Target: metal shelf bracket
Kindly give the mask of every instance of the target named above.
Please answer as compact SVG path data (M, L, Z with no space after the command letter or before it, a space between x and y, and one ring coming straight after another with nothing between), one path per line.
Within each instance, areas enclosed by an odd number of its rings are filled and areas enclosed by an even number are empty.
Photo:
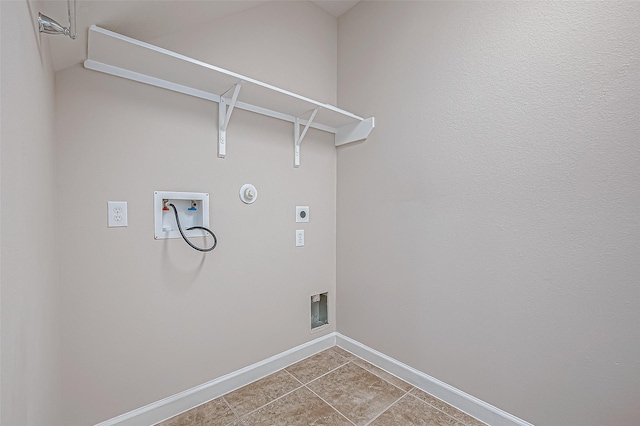
M304 128L301 134L300 131L300 117L306 115L308 112L297 117L295 117L294 124L294 167L299 167L300 163L300 147L301 143L305 136L319 109L320 108L316 108L312 110L311 115Z
M224 158L226 154L226 131L234 108L242 85L242 81L240 81L221 95L220 94L219 111L219 121L218 119L219 127L218 154L218 158ZM223 97L232 89L234 89L232 97L230 100Z

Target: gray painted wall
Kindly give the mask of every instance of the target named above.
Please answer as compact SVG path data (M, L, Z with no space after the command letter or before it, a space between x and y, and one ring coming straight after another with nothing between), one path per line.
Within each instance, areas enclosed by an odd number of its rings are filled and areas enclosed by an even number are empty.
M364 116L376 115L377 127L367 142L338 148L338 225L339 331L535 424L637 424L640 414L636 396L640 387L639 199L639 12L637 3L439 3L363 2L339 21L339 105ZM311 130L304 142L302 168L292 169L292 126L237 110L230 125L228 159L215 159L216 105L74 67L58 73L55 88L46 46L33 27L37 2L2 2L0 10L2 36L1 259L2 397L1 424L91 424L183 390L314 338L308 331L308 295L335 288L335 153L330 135ZM335 102L336 22L311 4L276 3L228 18L207 30L198 29L158 39L158 43L320 100ZM212 223L221 238L219 252L203 259L180 241L153 242L151 216L153 189L203 190L212 194ZM310 204L312 212L304 250L293 248L293 207L297 204ZM106 229L107 200L129 201L129 228ZM262 190L257 204L248 208L237 200L237 188L250 180ZM53 215L41 206L75 207L71 216ZM62 393L59 388L60 354L64 355ZM57 126L56 142L48 135ZM58 420L63 398L64 420Z
M365 143L338 148L338 331L528 421L540 425L637 425L640 421L640 185L640 4L633 2L608 3L363 2L339 19L338 92L341 107L376 118L376 129Z
M226 159L217 159L217 104L76 67L56 73L58 207L73 206L76 213L59 221L69 232L61 233L58 243L61 277L64 425L93 424L166 397L264 359L335 330L334 312L330 326L317 334L310 334L310 295L326 291L335 299L335 225L336 155L332 134L310 129L302 147L302 165L293 169L293 124L235 109L229 125ZM292 90L307 88L302 94L335 102L337 21L312 3L274 2L230 17L203 30L198 28L157 40L157 44ZM181 240L153 240L153 190L209 192L211 226L219 238L218 248L206 256L191 249ZM108 201L128 201L128 228L107 228L106 205ZM243 183L254 183L260 193L255 205L244 205L237 196ZM295 223L295 205L310 205L310 222L302 226ZM295 248L295 228L305 228L306 246Z
M2 215L0 252L1 314L1 410L0 423L4 425L38 426L48 424L59 424L60 415L59 380L60 376L59 317L57 267L55 255L56 239L54 165L53 155L54 147L54 76L46 38L40 39L35 24L39 3L23 1L1 1L0 5L1 23L1 133L0 198Z

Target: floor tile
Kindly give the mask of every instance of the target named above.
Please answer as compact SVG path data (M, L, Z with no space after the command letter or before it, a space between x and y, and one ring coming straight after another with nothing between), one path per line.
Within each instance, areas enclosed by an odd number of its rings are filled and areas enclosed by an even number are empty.
M410 392L421 400L433 406L455 418L466 426L486 426L484 423L461 411L455 408L441 400L419 389L415 388Z
M378 426L394 425L411 426L486 426L485 424L433 396L418 389L377 367L334 345L329 349L221 397L158 424L157 426L250 426L275 425Z
M391 406L394 402L402 396L405 392L353 363L349 363L309 384L307 386L356 425L364 425Z
M274 426L285 425L343 426L352 426L351 423L309 390L303 387L267 405L243 418L242 420L246 426L259 426L270 425Z
M330 349L329 349L305 359L285 369L303 383L307 383L336 368L348 362L348 360L336 352Z
M409 394L408 394L373 421L369 426L393 426L397 425L410 426L463 426L455 419L429 405Z
M232 392L224 395L224 398L235 412L240 416L244 415L301 386L301 384L285 371L282 370L275 373Z
M225 426L230 424L239 419L232 411L227 404L221 397L201 405L161 423L156 426Z
M383 379L400 388L406 392L410 391L413 387L412 385L383 370L364 360L359 358L354 358L352 362Z
M340 346L334 346L330 348L330 349L337 353L341 355L345 358L350 360L356 358L357 358L356 355L353 354L344 349L339 347Z

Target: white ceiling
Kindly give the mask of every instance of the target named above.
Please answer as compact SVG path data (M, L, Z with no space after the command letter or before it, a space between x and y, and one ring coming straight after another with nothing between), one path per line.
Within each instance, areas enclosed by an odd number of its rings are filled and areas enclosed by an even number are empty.
M59 70L82 62L86 59L87 37L88 28L93 24L143 41L150 41L158 37L216 20L261 4L269 0L105 0L77 0L77 39L73 40L63 36L48 36L51 46L54 70ZM43 0L41 10L37 10L57 21L64 26L68 25L67 0ZM313 2L334 16L339 16L354 6L359 0L313 0Z

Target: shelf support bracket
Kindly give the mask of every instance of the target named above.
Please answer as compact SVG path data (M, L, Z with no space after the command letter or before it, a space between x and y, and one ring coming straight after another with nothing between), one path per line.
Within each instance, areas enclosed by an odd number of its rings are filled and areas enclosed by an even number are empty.
M242 82L239 82L220 96L219 109L219 130L218 153L218 158L224 158L226 154L226 131L241 88ZM232 89L234 89L232 97L230 101L224 98L224 95Z
M299 167L300 163L300 145L306 134L315 117L318 112L319 108L315 108L312 113L303 130L300 134L300 116L296 117L295 116L294 125L294 167Z
M365 139L367 138L375 126L375 121L373 117L371 117L356 123L349 124L338 128L335 137L335 145L336 147L341 145L350 143Z

